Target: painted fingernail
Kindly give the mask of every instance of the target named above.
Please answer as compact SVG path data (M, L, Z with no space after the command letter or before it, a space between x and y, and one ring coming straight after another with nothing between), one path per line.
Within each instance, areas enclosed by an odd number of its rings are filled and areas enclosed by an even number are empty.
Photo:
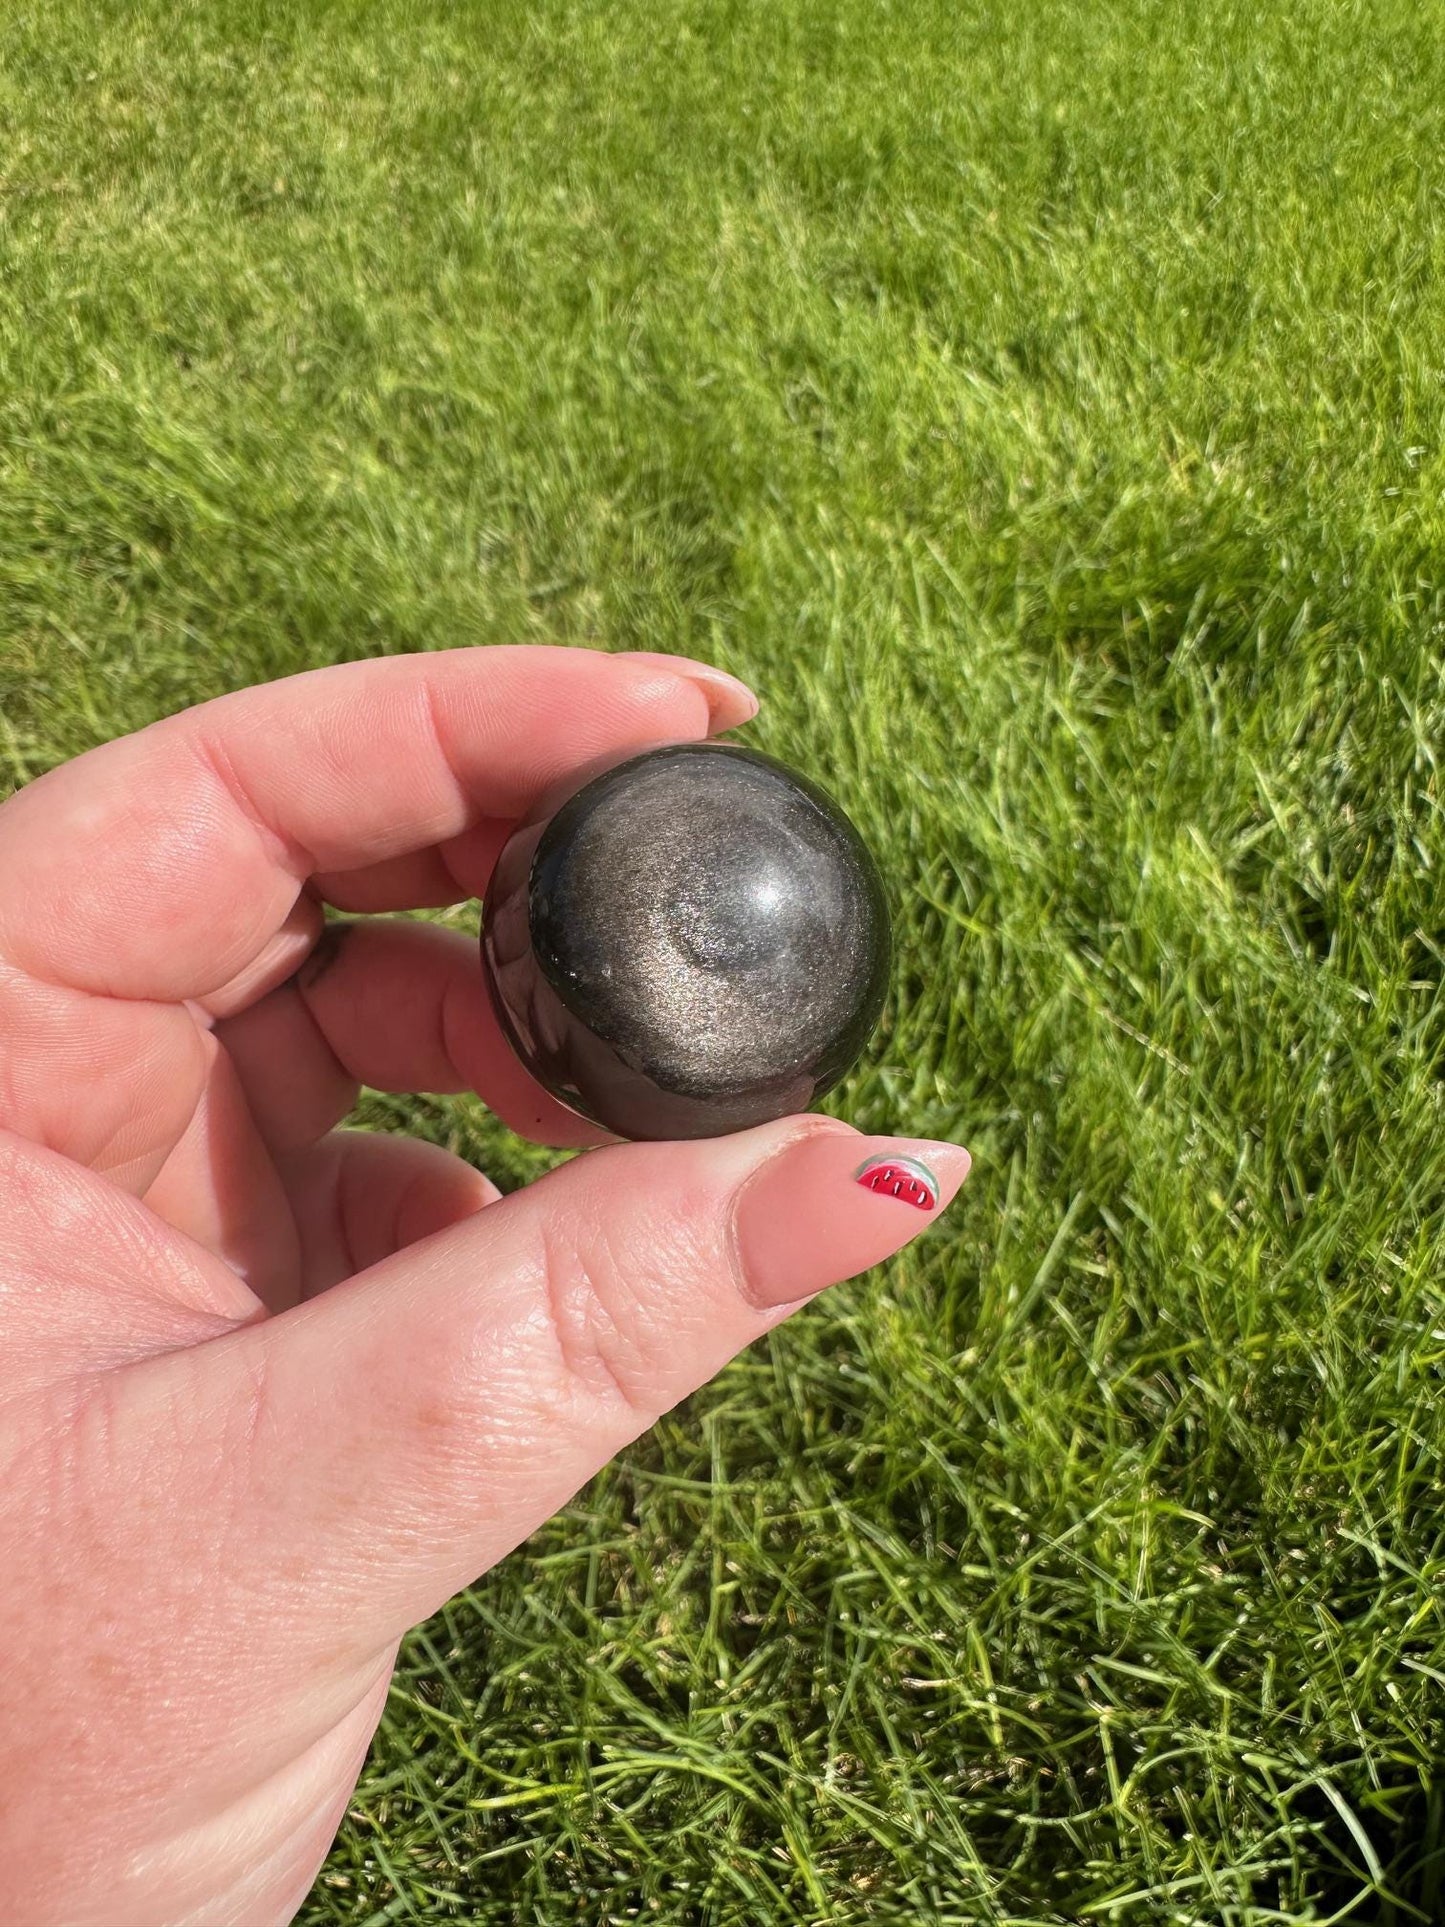
M735 1221L738 1254L747 1293L760 1306L777 1306L806 1298L889 1257L929 1225L952 1199L970 1171L970 1154L961 1146L944 1142L861 1136L850 1131L822 1128L792 1141L747 1180L737 1198Z
M882 1195L890 1196L924 1211L933 1211L937 1206L940 1188L937 1177L922 1160L914 1157L875 1157L865 1161L855 1175L856 1181L866 1189Z
M714 666L694 659L659 652L639 651L623 651L615 653L665 668L691 681L700 689L708 703L710 727L715 732L736 727L758 715L759 699L743 681Z

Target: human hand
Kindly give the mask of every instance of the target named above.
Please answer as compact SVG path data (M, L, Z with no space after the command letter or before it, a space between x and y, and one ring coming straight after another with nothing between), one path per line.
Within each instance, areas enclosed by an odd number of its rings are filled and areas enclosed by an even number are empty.
M477 897L501 843L538 794L586 763L734 726L754 707L740 684L678 658L498 647L340 665L220 698L94 750L42 777L0 807L0 1772L0 1912L9 1927L273 1927L292 1918L329 1846L381 1711L399 1637L527 1536L627 1442L813 1293L882 1259L934 1219L968 1172L960 1147L865 1137L826 1117L794 1118L718 1140L597 1148L505 1200L473 1167L422 1141L337 1129L363 1083L386 1090L478 1091L510 1126L550 1144L584 1146L599 1138L529 1081L495 1028L474 942L431 924L363 919L323 938L323 904L367 914ZM868 1161L906 1155L932 1168L936 1197L855 1180Z

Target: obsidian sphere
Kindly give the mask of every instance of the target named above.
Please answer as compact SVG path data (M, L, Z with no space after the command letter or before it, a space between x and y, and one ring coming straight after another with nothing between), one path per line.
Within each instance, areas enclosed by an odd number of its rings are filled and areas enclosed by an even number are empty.
M876 1023L885 996L889 956L889 917L877 867L850 820L815 783L759 752L728 743L674 745L642 753L586 781L516 831L500 854L483 906L483 967L501 1025L528 1070L565 1104L617 1135L635 1139L713 1137L805 1109L852 1067Z

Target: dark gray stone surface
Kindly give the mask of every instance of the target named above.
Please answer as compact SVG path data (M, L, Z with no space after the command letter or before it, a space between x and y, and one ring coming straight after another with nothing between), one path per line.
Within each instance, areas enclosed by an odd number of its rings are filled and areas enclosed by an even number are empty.
M595 777L540 821L520 828L499 858L484 910L483 949L493 997L505 1030L531 1072L564 1102L622 1136L712 1136L805 1108L850 1068L873 1030L887 986L889 918L876 866L849 820L817 786L761 753L730 744L688 744L647 752Z

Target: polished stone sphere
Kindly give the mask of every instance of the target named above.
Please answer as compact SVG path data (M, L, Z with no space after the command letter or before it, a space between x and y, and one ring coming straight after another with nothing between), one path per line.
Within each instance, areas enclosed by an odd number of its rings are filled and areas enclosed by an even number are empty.
M656 748L594 775L517 830L501 852L484 903L482 942L485 975L502 1028L530 1072L567 1106L623 1138L688 1138L720 1135L805 1109L852 1067L876 1023L885 996L889 955L889 917L876 865L851 822L816 784L760 752L716 742Z

